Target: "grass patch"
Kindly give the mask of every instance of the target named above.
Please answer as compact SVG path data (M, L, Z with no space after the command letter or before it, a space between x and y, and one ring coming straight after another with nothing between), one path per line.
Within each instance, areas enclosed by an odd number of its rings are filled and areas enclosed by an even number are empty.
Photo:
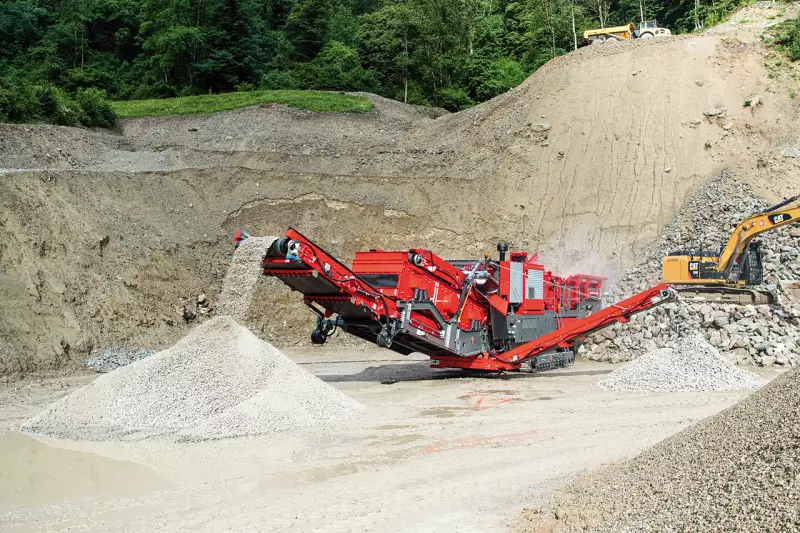
M795 18L775 25L772 29L775 38L772 42L792 61L800 61L800 17Z
M163 116L201 114L217 112L266 103L277 103L317 112L329 111L338 112L368 112L374 107L366 97L323 91L277 90L261 90L248 92L239 92L161 99L122 101L111 102L112 107L119 118L131 118L149 116Z

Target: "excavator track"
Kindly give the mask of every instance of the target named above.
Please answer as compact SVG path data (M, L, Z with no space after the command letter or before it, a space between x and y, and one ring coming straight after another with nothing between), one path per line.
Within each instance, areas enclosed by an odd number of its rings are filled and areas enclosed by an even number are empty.
M676 285L673 286L682 298L688 300L724 303L733 303L741 305L746 305L750 304L755 305L772 304L777 303L777 298L775 294L767 290L761 290L745 288L736 288L720 286L682 286Z

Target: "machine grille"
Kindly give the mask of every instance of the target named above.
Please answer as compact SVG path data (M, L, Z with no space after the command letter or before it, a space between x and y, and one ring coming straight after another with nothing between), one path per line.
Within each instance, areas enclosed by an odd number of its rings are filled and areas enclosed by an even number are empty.
M544 271L533 269L529 269L527 273L526 286L527 299L544 299L543 286L543 281Z

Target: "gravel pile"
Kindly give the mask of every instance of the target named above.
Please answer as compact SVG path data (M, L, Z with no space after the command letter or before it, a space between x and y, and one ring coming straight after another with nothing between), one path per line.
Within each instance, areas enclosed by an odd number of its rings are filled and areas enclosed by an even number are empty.
M542 522L549 520L553 531L628 532L737 531L800 531L800 377L800 369L794 369L728 409L659 443L632 460L616 464L580 478L555 498L551 510L526 510L521 532L541 531Z
M148 349L138 348L134 349L118 348L110 348L99 354L93 354L87 361L87 366L96 372L105 373L109 372L143 358L153 355L155 352Z
M780 306L760 306L696 302L683 299L634 316L629 323L605 329L589 337L578 353L593 360L616 362L629 360L658 348L673 347L682 338L701 331L709 342L733 362L743 364L796 366L800 361L800 306L785 296ZM717 250L727 239L731 231L742 219L768 206L764 201L756 196L748 186L723 173L689 198L674 219L666 225L661 241L644 255L637 266L620 277L604 298L611 303L659 283L661 276L661 259L670 251L690 248L694 249ZM781 293L780 280L800 279L800 228L791 226L761 235L757 241L761 242L765 268L765 285Z
M62 398L25 423L22 428L27 432L81 440L136 439L159 435L172 435L179 439L202 440L285 431L322 424L351 417L360 409L360 404L302 369L271 345L261 340L229 317L221 316L199 325L173 347L102 376L90 384Z
M613 372L596 384L600 389L612 391L644 391L663 392L741 390L759 387L767 383L754 374L738 368L722 355L700 335L696 335L678 340L676 348L664 348L655 350L645 354Z
M234 256L226 274L216 310L217 315L228 315L241 322L245 322L256 284L262 272L261 263L267 250L278 237L251 237L241 242Z

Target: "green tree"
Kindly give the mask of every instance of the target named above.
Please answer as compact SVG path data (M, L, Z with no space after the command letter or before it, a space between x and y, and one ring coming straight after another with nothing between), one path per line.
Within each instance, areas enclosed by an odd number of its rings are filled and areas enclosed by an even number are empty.
M360 21L358 39L361 44L362 57L365 65L379 73L382 85L389 96L396 96L404 102L409 102L409 84L411 80L411 50L414 45L415 32L416 28L412 22L412 11L406 2L389 2L379 11L363 15Z
M299 61L309 61L317 55L324 45L327 37L329 24L333 8L332 0L300 0L293 8L288 16L285 28L286 33L294 48L293 58Z

